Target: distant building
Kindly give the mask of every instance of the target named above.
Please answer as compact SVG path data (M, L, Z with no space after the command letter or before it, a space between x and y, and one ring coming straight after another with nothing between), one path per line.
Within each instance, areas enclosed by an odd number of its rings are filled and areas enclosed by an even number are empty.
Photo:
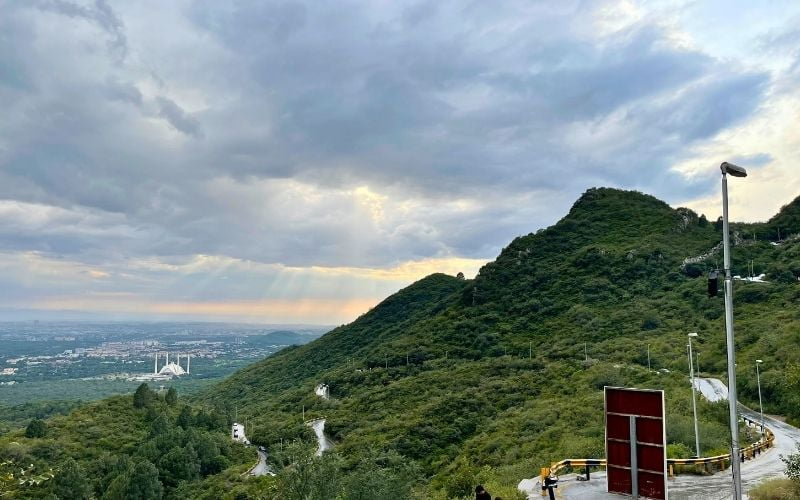
M177 356L177 362L169 362L169 353L166 354L166 363L159 371L158 364L159 353L155 353L154 358L155 356L154 369L153 374L172 377L177 377L189 374L190 372L190 355L186 354L186 368L184 369L180 364L180 355Z
M323 384L318 385L315 389L315 394L320 397L324 399L329 399L329 387L328 385L323 383Z
M249 440L245 437L245 428L243 424L237 423L232 423L231 436L232 440L246 444L250 444Z

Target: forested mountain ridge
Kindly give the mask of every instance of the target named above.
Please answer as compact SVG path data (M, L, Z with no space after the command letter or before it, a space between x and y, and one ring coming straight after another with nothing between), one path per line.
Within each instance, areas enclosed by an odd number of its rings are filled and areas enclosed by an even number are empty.
M516 479L551 460L569 455L598 456L602 454L602 385L633 385L667 388L672 424L670 442L691 445L684 385L679 374L656 376L646 371L648 343L651 347L653 367L685 372L685 333L700 331L698 347L704 372L722 374L725 366L722 298L707 298L705 272L722 264L719 252L687 267L683 260L712 250L721 240L721 225L687 209L675 209L648 194L598 187L584 193L565 217L551 227L515 239L471 281L435 274L403 289L349 325L343 326L305 346L279 353L236 374L200 396L205 403L236 406L254 422L253 438L270 446L285 438L310 437L300 416L326 415L329 429L344 457L354 457L369 446L395 450L421 464L435 491L454 492L448 483L459 471L488 466L492 478ZM780 223L782 237L800 232L797 199L765 224L735 224L734 272L743 275L751 259L756 273L766 272L771 284L737 282L737 321L743 401L753 402L756 394L751 365L756 356L770 361L761 377L770 410L800 417L800 403L783 373L794 370L800 359L797 307L800 244L790 241L776 245L771 230ZM708 411L708 434L717 435L707 446L724 445L724 411ZM333 400L324 402L312 392L317 383L328 383Z

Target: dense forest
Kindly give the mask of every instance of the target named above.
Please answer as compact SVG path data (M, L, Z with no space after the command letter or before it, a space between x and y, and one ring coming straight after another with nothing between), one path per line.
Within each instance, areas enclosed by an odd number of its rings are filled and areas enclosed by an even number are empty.
M44 421L45 437L25 437L25 428L5 434L0 445L0 460L34 464L36 475L58 468L48 488L55 495L59 476L90 477L91 494L104 499L132 484L160 484L164 498L464 498L479 481L504 498L518 498L516 483L554 460L603 457L603 386L626 386L666 390L669 456L689 457L694 442L686 349L686 333L695 332L700 373L725 378L725 346L722 295L708 297L706 273L720 266L721 224L684 208L677 209L642 193L603 188L588 190L556 225L515 239L471 281L436 273L394 294L349 325L341 326L308 345L288 348L246 368L187 401L168 402L166 395L150 394L135 408L132 396L112 398ZM765 282L735 281L736 330L740 400L747 405L757 406L755 359L763 359L761 378L765 409L800 424L800 248L800 198L764 224L733 224L733 274L765 274ZM723 453L727 448L726 404L699 402L703 454ZM241 476L256 460L254 450L229 443L227 428L234 418L249 422L248 437L266 448L278 477L246 478ZM315 437L305 421L323 416L335 451L315 458ZM329 384L330 400L314 395L319 383ZM172 458L193 464L189 470L171 470Z

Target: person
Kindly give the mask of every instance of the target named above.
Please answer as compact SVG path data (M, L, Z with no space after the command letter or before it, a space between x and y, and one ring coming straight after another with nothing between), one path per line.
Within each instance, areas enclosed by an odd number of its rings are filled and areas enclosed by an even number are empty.
M485 489L482 485L478 485L475 490L476 497L476 500L492 500L491 496Z

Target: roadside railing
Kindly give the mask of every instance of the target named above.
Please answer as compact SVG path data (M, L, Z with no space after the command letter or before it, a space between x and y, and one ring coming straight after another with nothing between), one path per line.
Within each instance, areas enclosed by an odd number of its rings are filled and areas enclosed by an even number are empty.
M540 483L545 485L545 479L557 476L566 469L583 469L583 477L578 476L578 480L589 480L591 467L604 468L608 465L606 459L566 459L551 464L550 468L541 468ZM740 461L743 462L756 457L774 445L775 436L769 428L750 418L742 415L741 417L748 426L755 427L761 431L762 437L756 442L740 450ZM711 472L709 468L717 465L721 471L730 465L731 453L721 455L706 457L679 459L667 459L669 477L675 477L675 466L698 466L702 465L706 472Z

